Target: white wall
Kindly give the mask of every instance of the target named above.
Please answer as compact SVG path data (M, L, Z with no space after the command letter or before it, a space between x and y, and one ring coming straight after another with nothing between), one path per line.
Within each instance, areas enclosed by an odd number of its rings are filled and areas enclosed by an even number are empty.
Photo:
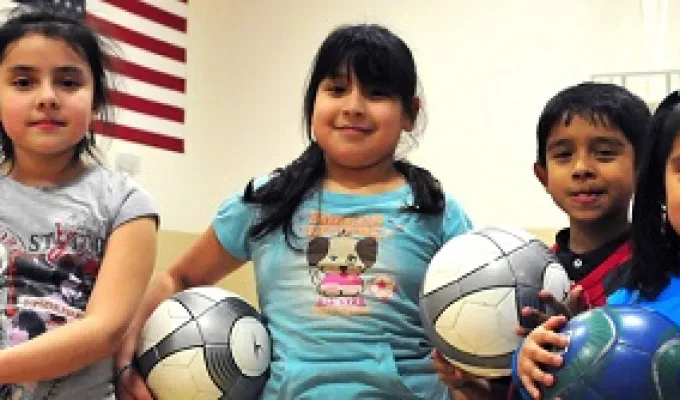
M248 178L262 174L293 159L303 147L301 113L304 84L314 52L327 33L339 23L381 22L402 36L414 52L424 88L428 119L427 131L419 148L411 154L411 159L433 171L468 210L478 224L497 223L536 227L557 227L567 222L534 179L531 166L535 156L535 125L544 102L559 89L585 79L593 73L680 67L680 27L668 35L667 58L660 64L646 48L639 0L433 0L411 1L368 0L317 1L313 0L199 0L189 2L188 102L186 155L177 155L116 142L108 154L124 151L136 152L144 158L139 180L151 191L160 205L166 229L194 232L204 229L220 200L244 185ZM677 2L671 1L669 22L680 18Z

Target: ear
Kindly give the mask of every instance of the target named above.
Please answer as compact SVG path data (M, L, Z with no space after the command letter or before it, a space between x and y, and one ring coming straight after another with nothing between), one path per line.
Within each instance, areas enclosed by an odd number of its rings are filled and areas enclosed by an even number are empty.
M355 249L359 257L366 267L367 268L372 267L375 263L377 259L378 243L376 239L372 237L365 237L356 243Z
M308 243L307 254L307 259L310 266L316 266L321 260L325 258L328 252L330 246L330 242L328 238L324 237L315 237Z
M410 110L404 110L404 117L402 123L402 130L410 133L413 129L422 104L420 97L415 96L413 99Z
M536 162L533 166L534 174L544 188L548 187L547 186L548 180L547 171L545 167Z

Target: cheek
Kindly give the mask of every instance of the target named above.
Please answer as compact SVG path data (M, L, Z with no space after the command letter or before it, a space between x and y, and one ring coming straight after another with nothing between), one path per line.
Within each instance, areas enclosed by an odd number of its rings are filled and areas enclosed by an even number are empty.
M571 173L571 169L560 164L553 162L549 161L546 165L545 176L545 183L548 188L553 187L562 187L564 182L569 182L570 177Z
M381 124L387 130L399 133L407 127L405 115L402 112L401 108L394 105L386 104L375 107L372 114L375 116L375 119L379 120Z
M91 96L84 95L80 96L75 96L69 99L68 103L64 104L62 109L66 112L70 114L70 117L74 123L84 124L87 125L91 121L93 114L93 104Z
M27 109L23 104L19 98L14 101L4 102L0 105L0 120L2 125L9 137L15 140L15 136L21 132L25 126L28 116L26 111Z
M667 213L668 219L671 224L676 232L680 232L680 183L674 178L666 179L666 197Z
M311 130L313 134L326 123L325 122L328 118L328 113L325 109L322 103L317 101L314 106L311 117Z

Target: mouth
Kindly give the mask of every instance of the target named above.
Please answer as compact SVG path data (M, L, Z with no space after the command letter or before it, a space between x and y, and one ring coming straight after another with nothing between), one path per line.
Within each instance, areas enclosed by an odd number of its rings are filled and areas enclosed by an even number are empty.
M587 190L572 191L568 193L569 197L576 201L580 203L587 204L593 203L599 200L606 192L604 189L585 189Z
M366 135L372 132L374 130L373 129L369 127L359 126L347 125L349 126L341 126L335 127L335 130L348 134L362 135Z
M29 127L35 127L39 129L50 130L57 129L65 126L66 125L64 121L55 119L40 119L42 120L37 120L29 122Z

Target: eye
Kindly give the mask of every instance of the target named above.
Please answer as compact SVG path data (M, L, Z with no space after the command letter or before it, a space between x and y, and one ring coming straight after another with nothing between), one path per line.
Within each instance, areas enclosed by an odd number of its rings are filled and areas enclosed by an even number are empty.
M571 151L564 150L562 151L558 151L554 153L553 152L552 158L561 161L569 159L571 157L572 153Z
M353 254L349 254L351 255L348 255L347 259L349 262L353 262L357 260L357 256Z
M24 89L29 87L32 85L33 81L27 77L18 77L14 79L13 78L12 85L13 86L17 88Z
M335 96L339 96L346 92L346 86L338 84L332 84L327 86L326 91Z
M59 81L59 85L65 88L69 89L73 89L78 88L82 85L80 81L76 79L70 78L65 78Z
M338 256L336 255L330 255L329 258L331 261L336 261L338 258Z
M391 93L388 91L384 89L380 88L371 88L371 89L367 91L367 97L374 99L378 99L387 98L391 97Z
M603 148L605 149L597 149L595 152L597 158L602 160L609 161L615 158L617 154L617 152L611 149Z

